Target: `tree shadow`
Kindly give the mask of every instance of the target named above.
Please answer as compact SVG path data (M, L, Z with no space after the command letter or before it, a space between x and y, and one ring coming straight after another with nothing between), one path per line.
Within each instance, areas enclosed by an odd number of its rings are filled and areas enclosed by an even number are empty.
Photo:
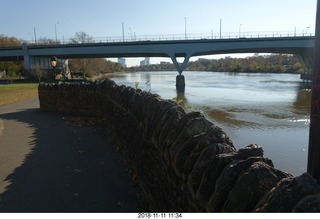
M18 146L25 147L27 143L32 148L30 153L26 157L22 165L18 167L5 179L9 184L0 196L0 212L136 212L138 200L126 173L125 168L121 163L121 158L112 145L105 137L97 134L96 130L92 127L86 127L82 128L66 126L63 120L63 115L40 111L37 109L30 109L17 112L9 113L0 115L0 119L24 123L34 130L29 143L23 142Z

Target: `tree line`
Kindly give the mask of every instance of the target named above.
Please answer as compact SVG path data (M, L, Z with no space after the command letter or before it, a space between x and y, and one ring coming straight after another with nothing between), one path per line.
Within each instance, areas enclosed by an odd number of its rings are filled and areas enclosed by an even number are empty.
M91 77L96 74L104 73L123 72L124 68L120 64L107 60L103 58L85 58L81 59L69 59L69 68L71 72L81 73L87 77ZM23 76L26 72L24 66L23 60L18 61L0 61L0 73L5 72L6 78L11 78ZM0 35L0 47L20 46L24 41L18 39L14 37L9 37L4 35ZM93 43L93 37L83 32L77 32L74 37L70 39L71 43ZM52 39L44 38L39 38L36 43L38 45L54 45L61 43ZM45 75L42 70L41 77ZM39 74L38 72L37 76L38 78ZM4 74L0 74L0 76Z
M301 62L298 56L289 54L276 54L262 55L256 54L250 57L244 58L232 58L228 56L224 58L216 59L206 59L200 58L196 61L191 61L187 66L186 71L201 71L224 72L245 72L252 73L250 72L273 73L296 73L298 74L306 72L306 68ZM158 64L145 66L133 67L129 68L130 71L176 71L175 66L171 63L166 63L164 64Z
M19 73L19 69L24 69L23 62L14 62L10 61L6 62L1 62L0 60L0 73L5 71L6 73L6 75L13 76L17 76ZM14 37L8 37L4 35L0 34L0 47L17 46L21 45L21 41Z

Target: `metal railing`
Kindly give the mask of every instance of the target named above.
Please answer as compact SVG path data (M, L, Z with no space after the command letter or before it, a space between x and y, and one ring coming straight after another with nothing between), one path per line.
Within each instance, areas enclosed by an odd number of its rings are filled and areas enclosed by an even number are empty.
M308 31L278 31L244 32L240 32L242 33L237 32L217 33L204 33L180 34L168 34L150 35L146 35L120 36L98 37L94 38L94 42L98 43L99 42L103 43L110 42L128 42L151 41L158 41L181 40L195 40L214 39L218 40L219 39L228 39L251 38L266 38L289 37L301 37L314 36L313 32ZM61 43L68 43L67 41Z
M135 35L115 36L95 37L91 37L91 41L83 43L109 43L132 42L162 41L185 40L208 40L231 39L256 38L268 38L291 37L307 37L314 36L314 32L307 30L292 30L290 31L266 31L244 32L224 32L220 33L216 32L206 33L177 34L169 34L147 35ZM41 42L33 40L31 41L22 41L28 45L53 45L74 44L78 44L73 41L72 38L63 38L57 39L57 41L51 39L49 42Z

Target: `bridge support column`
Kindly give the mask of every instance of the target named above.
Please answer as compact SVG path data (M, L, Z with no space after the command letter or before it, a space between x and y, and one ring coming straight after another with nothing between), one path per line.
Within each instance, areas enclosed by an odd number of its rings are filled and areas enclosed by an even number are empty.
M180 54L169 54L176 68L179 73L176 78L176 88L178 92L184 92L185 88L185 78L182 74L183 70L186 68L188 63L191 56L192 55L188 53L187 55L186 53L181 55ZM179 56L180 55L180 57L184 57L184 60L182 64L179 64L177 60L177 56L178 58Z
M314 50L312 49L305 49L303 50L298 52L297 54L299 58L301 63L305 68L307 71L306 73L311 75L312 73L313 62L314 56Z
M179 74L178 76L177 74L176 81L176 88L178 92L184 92L185 88L185 79L184 75Z
M173 63L175 66L180 75L181 75L183 71L187 66L188 63L191 56L191 54L184 54L179 56L179 54L169 54L170 57L173 62ZM184 57L184 60L182 64L179 64L177 60L177 57Z
M23 51L24 55L24 63L25 69L29 70L30 69L30 65L29 56L28 49L26 43L23 43L22 46Z

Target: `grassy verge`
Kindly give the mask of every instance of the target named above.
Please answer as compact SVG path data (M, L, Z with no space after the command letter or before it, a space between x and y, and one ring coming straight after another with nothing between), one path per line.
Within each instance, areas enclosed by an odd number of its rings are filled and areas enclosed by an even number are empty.
M17 84L1 85L0 86L0 106L10 104L16 102L33 97L38 95L38 84L36 83L25 83L19 84L21 83Z

